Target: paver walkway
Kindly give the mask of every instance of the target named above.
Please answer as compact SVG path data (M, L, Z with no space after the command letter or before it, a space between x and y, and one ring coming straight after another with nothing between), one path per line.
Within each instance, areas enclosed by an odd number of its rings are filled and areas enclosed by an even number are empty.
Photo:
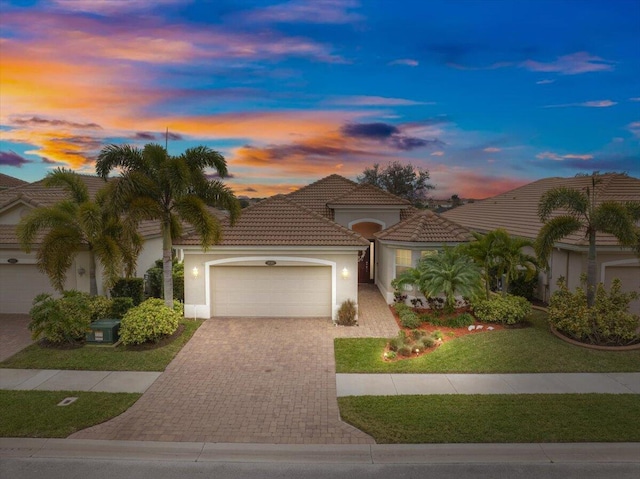
M23 314L0 314L0 361L7 359L32 343L31 333L28 329L28 325L30 321L29 315Z

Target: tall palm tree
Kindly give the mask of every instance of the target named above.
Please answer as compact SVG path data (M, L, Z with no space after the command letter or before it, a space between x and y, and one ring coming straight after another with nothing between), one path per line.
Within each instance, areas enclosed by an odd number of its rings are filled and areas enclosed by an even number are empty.
M570 234L581 233L589 240L587 263L587 307L593 306L595 295L597 266L596 259L596 241L598 232L607 233L616 237L621 245L634 248L637 254L640 254L640 229L634 224L640 217L640 203L634 202L598 201L597 187L601 180L596 172L591 177L591 186L581 190L565 187L557 187L546 192L539 201L538 214L544 224L539 233L535 243L536 253L542 264L547 263L555 243ZM558 210L563 211L558 216L550 217Z
M393 282L394 287L401 287L408 284L415 285L426 298L436 297L442 294L445 298L445 308L451 312L455 307L456 296L473 297L481 290L482 279L480 269L471 258L456 249L446 247L440 253L422 258L418 263L416 267L405 271Z
M173 240L181 236L183 222L191 225L199 235L204 249L220 240L220 226L217 218L208 212L207 206L220 207L229 211L231 223L235 222L240 212L239 203L230 189L217 179L209 180L204 172L205 168L213 168L218 177L223 178L228 175L226 160L221 154L205 146L190 148L178 156L171 156L164 147L156 144L146 144L142 150L128 145L110 145L103 148L97 159L96 168L98 175L106 178L115 167L123 173L114 190L113 203L115 208L126 210L140 219L160 220L163 242L163 284L165 304L171 308L173 301L172 255Z
M29 254L37 237L43 233L42 241L37 253L37 263L40 270L48 275L54 287L59 291L63 291L67 273L75 258L81 251L88 250L89 254L90 295L97 295L96 265L98 260L103 268L104 285L110 288L121 275L124 269L127 275L131 274L135 268L136 260L141 248L142 239L136 230L135 224L126 218L112 212L108 206L109 186L99 191L93 201L90 197L87 186L74 171L58 168L47 175L43 184L48 187L61 187L69 193L69 199L61 201L49 207L40 207L33 210L19 222L17 229L17 234L22 248Z

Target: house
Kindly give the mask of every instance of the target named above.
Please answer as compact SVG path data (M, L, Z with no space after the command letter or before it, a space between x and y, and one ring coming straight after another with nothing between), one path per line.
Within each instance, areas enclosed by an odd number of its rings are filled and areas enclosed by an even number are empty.
M55 293L47 275L39 271L36 262L36 255L33 251L28 254L21 250L16 233L16 227L22 217L34 208L44 206L48 207L66 198L68 194L63 188L45 187L42 180L34 183L26 183L0 191L0 313L26 313L30 310L34 297L41 293ZM162 241L159 222L145 221L140 224L139 231L145 239L145 244L137 262L137 272L140 277L162 256ZM89 292L89 253L81 252L76 258L67 275L65 289L74 289ZM105 184L105 180L96 176L79 175L86 185L92 197ZM98 292L103 293L102 283L98 279ZM96 276L101 277L102 272L99 264Z
M578 176L570 178L555 177L542 179L488 199L464 205L446 212L443 216L472 230L483 233L499 228L504 228L512 235L535 240L542 225L537 212L539 200L546 191L558 187L566 187L576 189L584 189L591 186L591 176ZM588 239L582 234L576 234L567 237L557 243L551 256L548 271L539 276L538 298L548 301L551 295L557 288L556 283L559 277L565 277L569 288L573 289L580 285L580 277L586 270L588 247ZM624 291L640 291L640 261L631 249L621 247L614 236L598 232L597 241L597 281L609 287L613 278L620 278ZM640 179L621 174L603 174L597 188L598 201L640 201ZM631 310L640 314L640 301L634 301Z
M0 191L15 187L20 186L27 184L27 182L17 178L1 173L0 174Z
M469 230L432 212L417 210L407 201L370 185L360 185L337 174L333 174L287 195L277 195L244 209L235 226L224 219L222 241L203 250L197 234L187 235L173 243L185 265L185 316L206 318L220 316L291 317L333 317L343 301L350 299L358 302L358 283L375 283L389 304L393 301L392 280L405 269L415 265L420 257L442 248L446 244L454 245L471 239Z

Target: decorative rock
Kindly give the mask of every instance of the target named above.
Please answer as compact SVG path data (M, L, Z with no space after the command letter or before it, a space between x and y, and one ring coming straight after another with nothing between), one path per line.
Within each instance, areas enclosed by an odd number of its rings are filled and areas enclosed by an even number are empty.
M476 325L476 330L480 330L483 329L483 325L478 325L477 327Z
M486 329L490 331L491 331L495 329L494 327L490 326Z
M472 325L468 326L468 331L473 331L476 327L475 325Z

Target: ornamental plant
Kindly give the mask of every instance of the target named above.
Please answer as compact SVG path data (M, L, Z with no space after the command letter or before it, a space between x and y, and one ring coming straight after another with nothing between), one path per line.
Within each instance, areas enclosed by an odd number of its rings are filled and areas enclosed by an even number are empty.
M565 280L562 276L557 283L559 289L552 295L548 311L550 324L565 335L580 342L598 345L615 345L619 346L633 344L640 342L640 334L638 330L640 323L640 317L628 311L630 302L639 296L637 292L622 292L620 279L614 279L608 293L601 282L596 288L593 307L589 308L584 287L587 278L582 278L582 286L571 292L568 288Z
M158 298L150 298L139 305L129 310L122 318L120 332L120 339L124 345L139 344L147 342L157 342L164 337L169 336L177 330L181 316L175 309L166 307L164 301Z
M483 322L491 322L512 325L521 322L531 311L531 304L524 298L507 294L503 296L494 294L488 299L477 300L472 303L472 310L477 319Z
M73 291L64 291L61 298L55 299L49 294L44 293L37 296L30 311L31 322L28 327L32 334L32 339L37 340L42 338L54 344L75 343L83 339L92 319L92 306L89 294Z
M356 317L357 311L356 305L354 301L349 299L343 302L337 312L337 324L343 326L353 326L357 325L357 321Z

